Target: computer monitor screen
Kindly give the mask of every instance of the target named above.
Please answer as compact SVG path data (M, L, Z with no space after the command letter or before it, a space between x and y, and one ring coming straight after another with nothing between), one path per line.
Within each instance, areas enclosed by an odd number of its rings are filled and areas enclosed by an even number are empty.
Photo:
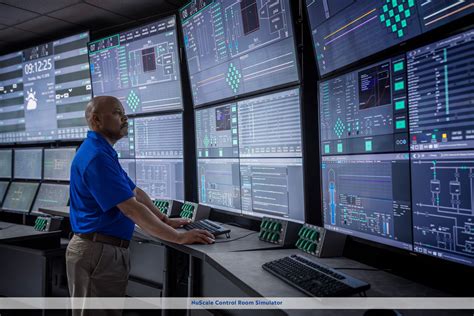
M6 150L0 150L0 178L6 178L10 179L12 176L12 151L13 150L10 149Z
M76 148L60 148L56 149L44 149L44 180L55 180L70 181L70 172L71 164L76 152Z
M86 32L29 48L21 51L0 57L0 106L2 110L0 117L0 142L20 142L24 141L78 139L84 138L87 130L87 124L84 117L84 110L87 103L91 98L91 82L88 68L87 43L90 35Z
M136 183L136 163L135 159L119 159L119 162L124 171L125 171L130 179L135 183Z
M417 1L413 0L402 1L374 0L340 0L336 1L324 0L306 0L307 7L316 58L320 74L324 75L359 60L398 44L434 28L474 12L474 7L470 1L442 0Z
M407 97L406 64L404 54L342 75L319 82L319 111L321 151L323 155L408 151Z
M238 102L238 121L239 157L302 157L301 132L301 118L299 89L292 89L282 92L269 94L259 97L249 99Z
M473 235L474 225L474 188L473 184L474 172L474 151L441 151L439 152L424 152L411 154L411 167L413 214L413 228L414 250L420 253L467 265L474 266L474 239Z
M275 0L267 1L245 0L192 0L180 10L186 55L190 77L194 106L221 100L280 85L297 82L299 80L290 6L290 0Z
M183 160L181 159L136 159L136 185L142 189L153 199L169 199L184 200L184 173Z
M338 156L322 156L322 187L324 227L328 229L395 247L412 250L412 220L410 189L409 154L405 153L391 153L385 154Z
M39 185L38 183L30 183L12 182L9 188L2 207L5 210L18 211L25 212L29 212L34 198Z
M237 159L198 159L198 179L199 203L225 210L241 213L241 204L239 160Z
M135 138L134 123L134 119L129 117L128 122L128 135L124 137L117 142L113 146L117 153L119 159L131 159L135 157Z
M134 29L129 30L89 43L90 68L94 92L94 96L109 95L117 97L122 103L127 114L148 113L182 108L182 99L179 60L179 54L176 31L176 19L174 15Z
M14 154L14 179L26 179L41 180L42 172L42 168L43 150L40 148L30 149L15 149Z
M297 221L304 222L304 193L302 159L300 158L264 158L260 159L241 159L240 164L241 186L242 212L249 215L261 216L270 215L288 218Z
M429 150L464 149L474 148L474 130L473 126L474 110L473 104L474 96L474 86L473 81L474 65L472 61L474 57L474 29L459 34L433 43L407 53L407 58L409 97L410 133L410 146L412 151Z
M5 196L9 183L8 181L0 181L0 207L2 204L2 202Z
M135 118L135 158L183 158L183 131L182 114L171 114L158 116Z
M212 107L206 108L195 111L196 143L197 149L197 154L198 158L206 158L211 157L216 158L221 157L230 158L239 156L238 135L238 129L237 106L236 102Z
M63 207L67 206L69 199L69 185L56 184L42 183L40 187L33 206L32 212L38 212L39 208L58 207Z

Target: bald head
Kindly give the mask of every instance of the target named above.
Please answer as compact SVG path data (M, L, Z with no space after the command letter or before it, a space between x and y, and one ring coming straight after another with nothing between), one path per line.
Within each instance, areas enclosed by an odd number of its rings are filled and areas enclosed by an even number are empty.
M91 130L95 130L93 114L103 113L111 110L114 106L121 105L120 101L116 98L112 96L96 96L87 104L85 112L85 117L87 121L88 125Z
M85 116L90 129L101 134L112 144L128 134L128 127L127 118L124 112L124 109L121 103L117 98L110 96L99 96L94 98L86 105Z

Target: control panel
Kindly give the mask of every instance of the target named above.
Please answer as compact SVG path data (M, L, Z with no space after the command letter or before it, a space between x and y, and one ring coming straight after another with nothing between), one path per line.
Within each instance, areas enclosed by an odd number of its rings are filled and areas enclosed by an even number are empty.
M179 217L183 218L190 219L193 221L210 218L209 217L210 211L210 207L202 205L197 203L186 201L185 201L180 208Z
M297 248L305 252L318 257L332 257L341 256L344 248L346 236L326 229L324 228L308 224L304 224L300 229L298 233L298 239L295 245Z
M259 239L263 241L275 244L282 246L293 246L298 237L297 233L300 225L294 222L290 222L280 219L275 218L263 217L260 227Z
M36 218L34 226L34 229L38 231L42 231L46 232L59 230L60 229L61 219L56 217L52 217L40 216Z

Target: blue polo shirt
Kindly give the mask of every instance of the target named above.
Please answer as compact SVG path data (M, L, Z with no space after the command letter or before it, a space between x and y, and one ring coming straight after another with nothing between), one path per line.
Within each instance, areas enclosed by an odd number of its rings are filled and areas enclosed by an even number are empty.
M133 190L136 186L119 164L117 153L104 137L94 131L89 131L86 138L74 157L71 167L70 188L70 220L73 232L78 233L90 233L95 232L127 240L131 239L135 224L119 210L116 205L129 199L134 196Z

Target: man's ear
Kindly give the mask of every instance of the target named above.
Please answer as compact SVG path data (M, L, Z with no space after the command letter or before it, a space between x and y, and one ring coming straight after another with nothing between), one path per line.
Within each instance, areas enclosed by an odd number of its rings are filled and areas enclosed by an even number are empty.
M101 125L101 117L96 113L92 113L91 118L92 125L96 127L100 127Z

